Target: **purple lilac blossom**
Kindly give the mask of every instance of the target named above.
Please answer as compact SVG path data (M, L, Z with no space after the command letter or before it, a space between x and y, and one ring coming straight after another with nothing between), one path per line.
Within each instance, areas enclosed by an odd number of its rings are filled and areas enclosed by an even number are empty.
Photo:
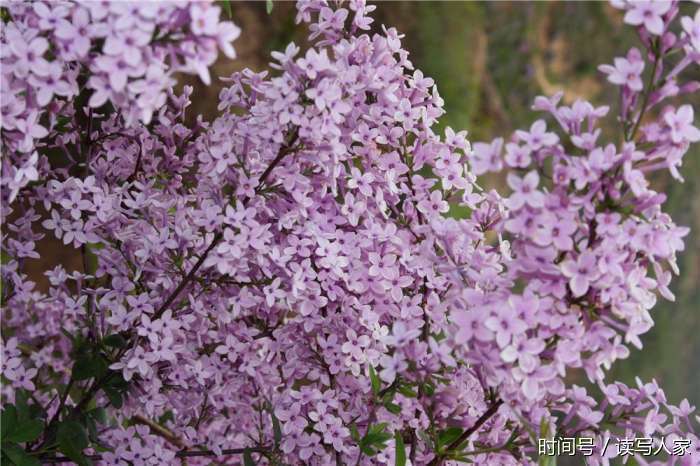
M667 168L675 177L690 144L700 140L692 106L669 100L688 91L681 71L698 60L698 16L680 18L683 34L677 38L671 26L678 15L677 2L613 2L625 11L620 20L639 28L643 48L599 68L621 92L620 127L623 142L600 141L600 125L610 109L579 100L564 106L561 95L536 97L533 109L542 113L529 129L516 131L511 138L469 144L466 131L433 131L445 109L434 82L413 67L396 28L369 32L373 7L360 0L344 4L307 0L298 2L296 22L309 23L310 47L304 51L294 44L272 54L272 72L239 71L226 78L214 121L184 121L193 88L174 93L175 72L193 73L210 83L209 67L220 52L233 59L238 27L222 19L220 6L206 2L16 2L5 5L10 18L1 31L3 280L2 405L18 402L26 391L45 408L47 424L68 422L86 406L104 406L109 420L99 428L99 442L83 448L102 465L176 464L183 455L191 465L210 464L212 458L239 463L243 454L263 464L394 464L403 453L410 465L448 464L460 451L478 464L537 465L536 446L528 432L592 437L599 446L615 434L691 439L694 453L677 464L696 464L700 449L694 406L670 404L655 380L627 386L605 375L653 325L652 310L658 298L674 299L668 287L687 231L661 210L666 196L651 189L649 173ZM39 292L24 267L38 258L37 241L50 234L85 258L84 269L68 273L61 265L47 271L49 292ZM77 340L92 346L109 377L79 377L72 358ZM489 171L506 173L509 193L482 190L475 177ZM683 57L675 64L644 80L644 71L678 51ZM466 438L438 448L431 434L456 429ZM611 459L596 449L588 464L607 465ZM450 206L468 207L468 218L450 218ZM570 374L583 373L592 387L572 385ZM57 150L66 157L67 169L52 160ZM111 377L124 381L124 390L106 384ZM49 452L49 436L37 440Z

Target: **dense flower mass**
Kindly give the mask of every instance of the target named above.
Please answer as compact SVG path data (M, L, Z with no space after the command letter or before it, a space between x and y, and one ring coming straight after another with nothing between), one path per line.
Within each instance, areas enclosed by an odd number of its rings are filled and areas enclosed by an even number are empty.
M166 102L168 89L175 84L174 72L197 73L206 84L210 81L208 67L216 59L219 49L230 58L236 57L231 42L238 37L240 31L233 23L219 20L220 8L211 3L155 2L94 2L80 3L56 2L13 2L7 6L2 32L3 47L0 51L2 67L2 122L4 153L16 153L15 157L2 159L12 165L3 169L3 188L11 190L10 200L14 198L18 190L37 179L37 158L33 153L37 143L49 135L49 129L61 123L58 119L73 115L82 119L83 108L69 108L74 99L80 99L80 104L96 110L109 101L113 110L119 113L120 121L127 127L139 121L149 123L153 116Z
M222 19L219 5L197 2L7 3L2 10L2 336L3 460L21 464L66 457L78 464L208 464L216 457L226 464L328 465L357 464L538 464L537 437L592 437L596 445L588 464L608 464L616 454L608 440L637 435L665 441L669 457L656 463L699 464L700 445L692 406L670 404L655 381L630 386L608 380L605 373L654 325L650 312L659 297L674 299L668 286L687 232L662 211L665 195L651 190L649 173L667 168L678 180L683 154L700 138L692 107L676 98L697 90L697 84L683 82L683 70L699 62L699 16L679 18L677 2L613 2L625 11L621 19L639 30L642 45L600 69L622 94L618 121L604 120L610 109L579 100L564 106L560 95L537 98L533 107L542 117L510 138L469 144L466 131L432 131L444 109L434 81L414 68L395 28L373 28L370 5L354 0L348 3L300 1L296 21L308 23L311 45L306 51L293 44L272 56L271 72L234 72L219 97L218 119L185 123L192 88L174 93L175 72L197 73L205 83L219 50L233 58L237 27ZM50 234L83 257L83 270L47 269L48 292L40 292L25 267L39 258L36 244ZM506 172L508 194L482 190L475 177L489 171ZM691 440L692 455L672 455L675 440ZM615 139L603 141L603 120L620 129ZM570 382L574 374L585 374L589 389Z

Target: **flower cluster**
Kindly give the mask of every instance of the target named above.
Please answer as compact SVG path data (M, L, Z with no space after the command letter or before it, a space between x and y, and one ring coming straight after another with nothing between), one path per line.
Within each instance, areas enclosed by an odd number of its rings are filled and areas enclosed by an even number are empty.
M4 151L14 155L7 159L2 171L3 186L11 190L11 198L17 195L17 191L38 178L37 143L74 116L80 119L86 106L92 112L117 111L127 127L138 122L149 123L153 115L165 104L167 90L175 84L174 73L181 72L198 74L205 83L211 82L208 67L214 62L220 50L230 58L236 57L232 44L241 31L231 22L219 20L221 8L212 3L152 2L40 2L10 2L4 9L5 20L0 37L0 58L2 78L1 110ZM76 98L79 105L71 105Z
M678 5L623 3L625 21L639 27L644 47L600 68L621 91L621 144L599 142L608 108L577 101L566 107L559 96L536 98L534 108L546 115L507 140L469 144L465 130L437 134L431 129L445 110L434 82L413 67L395 28L370 33L372 6L353 0L346 5L307 0L298 4L297 22L309 22L311 46L305 52L294 44L272 55L271 72L241 71L225 79L215 121L184 122L192 90L170 91L174 71L196 71L206 81L218 47L232 57L236 26L219 20L219 7L207 4L13 4L3 38L3 96L3 140L2 216L11 220L2 238L3 396L20 424L32 412L46 429L18 439L9 454L55 459L57 451L82 465L88 455L105 464L169 464L188 456L188 464L209 464L212 457L248 464L442 464L467 458L479 464L536 464L536 436L590 436L602 444L618 431L691 438L700 449L688 403L672 406L655 382L630 387L608 380L605 373L653 324L650 312L658 296L673 299L668 285L687 231L661 211L665 195L652 191L647 174L665 168L678 178L683 154L700 137L690 105L668 106L645 120L660 103L696 89L679 81L684 68L697 60L697 20L681 17L682 33L671 32ZM83 257L83 270L47 269L48 291L42 293L26 272L26 264L40 257L35 244L48 233ZM505 170L510 194L480 189L477 175ZM570 375L585 373L592 389L572 385ZM59 67L56 75L41 75L44 65ZM47 79L62 83L47 95ZM609 464L598 451L591 464Z

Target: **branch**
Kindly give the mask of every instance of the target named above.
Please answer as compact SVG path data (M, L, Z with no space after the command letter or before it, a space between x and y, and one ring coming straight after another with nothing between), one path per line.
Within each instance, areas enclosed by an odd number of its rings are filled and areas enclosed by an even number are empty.
M211 251L214 249L223 238L223 233L219 232L214 237L210 244L193 267L172 293L168 297L158 309L154 315L153 320L159 319L183 290L194 278L197 272L201 267ZM255 193L258 194L263 185L273 170L282 160L287 155L293 151L292 147L298 136L298 127L293 132L289 142L282 147L277 155L262 174L255 189ZM250 198L246 198L243 202L244 207L247 204Z
M641 124L649 103L649 98L656 81L656 74L659 63L661 59L660 44L655 45L652 42L652 46L654 49L654 59L648 83L643 95L643 99L638 117L630 133L626 136L625 140L629 141L633 140Z
M132 416L132 421L135 423L142 424L148 426L153 434L160 436L173 445L181 449L185 447L183 440L170 430L155 422L139 414Z
M222 233L218 231L210 244L192 268L185 277L179 284L177 287L162 304L155 313L152 320L156 320L160 318L188 284L193 280L196 274L203 264L212 250L216 247L223 237Z
M470 428L466 430L455 440L446 447L445 453L436 455L436 457L430 462L430 466L437 466L441 464L447 453L457 448L473 434L480 429L482 425L492 417L498 410L503 403L502 399L498 399L480 416Z
M490 406L485 413L480 416L474 424L473 426L463 432L458 438L448 445L447 450L451 450L456 448L478 430L479 430L482 425L495 414L503 403L503 401L499 399Z
M192 280L195 278L196 274L203 264L211 251L216 247L223 237L223 233L219 232L214 237L212 241L193 267L174 290L155 312L152 321L161 317L172 303ZM273 170L281 161L284 157L293 151L292 147L298 138L298 128L295 128L288 142L282 147L277 155L263 173L254 192L258 194L262 186ZM88 403L101 387L101 384L111 375L109 372L98 381L94 381L91 387L76 406L76 410L80 410ZM123 348L116 360L122 359L121 358L128 348ZM245 207L250 198L246 198L243 202Z

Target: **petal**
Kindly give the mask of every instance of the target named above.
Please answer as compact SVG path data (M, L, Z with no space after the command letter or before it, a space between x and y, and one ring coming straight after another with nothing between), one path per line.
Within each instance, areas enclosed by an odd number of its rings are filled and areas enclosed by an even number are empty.
M523 382L522 386L522 390L526 397L532 400L533 399L537 398L540 390L539 383L532 378L528 377Z
M573 295L577 298L585 295L589 288L589 283L588 279L580 275L574 275L569 282L570 287Z

